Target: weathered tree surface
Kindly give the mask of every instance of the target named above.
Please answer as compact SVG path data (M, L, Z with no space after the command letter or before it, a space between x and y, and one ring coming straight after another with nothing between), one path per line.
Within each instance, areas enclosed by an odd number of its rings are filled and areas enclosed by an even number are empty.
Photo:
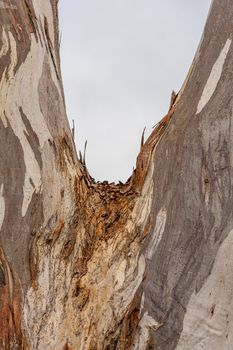
M232 185L233 171L233 44L233 2L229 0L214 0L199 48L183 88L177 96L173 95L168 113L155 128L146 143L142 144L135 171L126 184L96 183L87 172L84 159L78 159L66 116L59 57L57 0L0 0L0 247L0 349L15 350L99 350L103 349L208 350L232 350L233 338L233 189Z

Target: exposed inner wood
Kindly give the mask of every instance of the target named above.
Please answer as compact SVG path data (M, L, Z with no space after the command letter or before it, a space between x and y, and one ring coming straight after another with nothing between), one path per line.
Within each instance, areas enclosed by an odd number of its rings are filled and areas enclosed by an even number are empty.
M89 240L84 256L87 261L91 255L96 243L100 240L107 240L113 237L119 230L125 226L134 207L136 199L140 196L143 185L151 163L151 157L154 149L162 137L171 119L175 109L175 103L177 96L173 91L171 101L168 113L165 116L155 127L152 133L143 145L137 158L136 168L131 176L126 183L108 183L108 181L96 182L90 175L86 167L85 160L81 163L81 176L75 181L76 204L78 212L81 213L86 232L88 232ZM70 248L71 243L67 243L67 249ZM81 262L84 269L85 263Z
M114 266L114 261L119 260L119 264L126 262L130 267L130 259L136 259L140 244L150 230L150 221L146 222L143 229L131 218L136 204L140 200L142 188L149 170L151 158L155 147L163 135L174 112L174 104L176 95L172 95L171 104L168 113L156 127L146 142L142 146L137 159L137 167L132 175L125 184L120 183L96 182L89 174L84 161L80 165L79 171L75 177L73 190L76 196L75 210L67 223L65 218L56 219L52 229L50 224L35 234L30 253L30 267L35 301L42 287L38 284L39 275L43 274L43 269L39 266L45 253L52 256L57 246L61 246L57 261L64 261L66 274L71 262L71 281L67 297L73 304L72 308L79 310L80 325L83 316L85 320L89 309L99 307L95 304L95 295L105 303L100 307L105 309L111 306L111 292L115 287L108 286L106 300L102 300L101 293L92 288L92 278L96 278L99 284L104 275L104 268ZM139 313L141 298L140 288L135 290L135 295L129 303L116 318L114 322L104 334L103 339L99 338L99 344L95 337L95 321L90 320L89 342L84 349L125 349L131 347L140 317ZM62 172L66 172L66 163L65 159L69 158L71 163L75 163L69 138L65 137L50 144L55 150L57 165ZM94 264L99 264L100 273L92 276L91 269L96 256L102 252L103 256L103 262L99 261ZM105 252L106 248L111 249L115 244L114 253ZM137 268L135 264L136 271L130 274L130 278L134 281ZM66 189L61 189L61 201L64 197ZM67 343L65 348L70 348ZM49 309L45 313L49 315ZM116 267L116 272L120 269Z

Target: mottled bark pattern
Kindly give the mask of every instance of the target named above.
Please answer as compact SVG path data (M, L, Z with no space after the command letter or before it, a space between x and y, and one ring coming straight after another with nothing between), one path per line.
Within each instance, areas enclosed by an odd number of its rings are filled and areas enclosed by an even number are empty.
M233 334L233 281L231 277L233 268L232 171L233 167L232 102L232 67L233 57L232 36L233 3L228 0L214 0L201 43L185 83L178 95L173 95L168 113L155 128L138 155L136 170L125 184L97 183L89 174L84 160L77 158L65 111L59 56L57 0L30 0L14 1L0 0L0 7L0 253L0 349L19 350L99 350L103 349L208 350L232 350Z

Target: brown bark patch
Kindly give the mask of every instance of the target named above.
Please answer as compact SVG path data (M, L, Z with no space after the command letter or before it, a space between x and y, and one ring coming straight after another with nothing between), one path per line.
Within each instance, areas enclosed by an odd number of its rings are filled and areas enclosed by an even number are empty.
M9 350L18 350L22 349L21 317L21 290L19 282L16 276L12 273L3 253L0 249L0 310L1 308L0 317L0 349Z

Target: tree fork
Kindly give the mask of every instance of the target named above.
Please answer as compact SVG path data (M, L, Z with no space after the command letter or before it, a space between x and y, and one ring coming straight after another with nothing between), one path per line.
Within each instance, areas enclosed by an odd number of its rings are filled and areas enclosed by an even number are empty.
M232 63L233 59L232 36L233 4L228 0L214 0L199 48L187 78L179 94L173 94L168 114L158 123L146 142L142 142L134 173L125 184L98 183L90 175L84 162L78 159L66 115L60 67L57 0L14 0L0 3L0 97L0 309L0 349L29 350L43 349L66 350L135 349L183 350L201 348L231 350L233 331L232 295L233 285L231 275L233 266L232 173L233 166L232 149Z

